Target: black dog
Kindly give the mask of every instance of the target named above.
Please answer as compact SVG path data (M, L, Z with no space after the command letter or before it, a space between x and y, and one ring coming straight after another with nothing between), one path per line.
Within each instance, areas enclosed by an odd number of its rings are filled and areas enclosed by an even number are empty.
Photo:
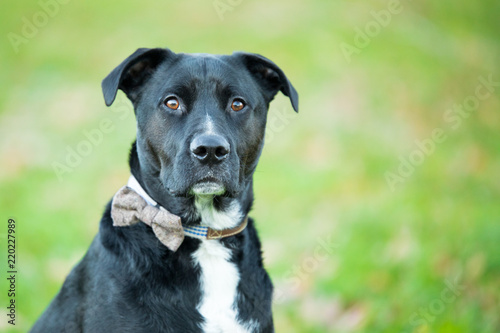
M253 200L252 177L262 150L269 103L279 90L289 97L294 109L298 111L298 95L281 69L269 60L256 54L236 53L232 55L176 54L167 49L139 49L112 71L102 82L105 101L108 106L113 103L118 89L123 90L134 105L137 122L137 140L132 146L129 160L132 176L123 194L129 199L120 199L118 194L106 207L98 233L82 261L72 270L59 293L34 326L31 332L120 332L274 332L271 308L273 285L262 264L261 247L252 219L247 218ZM175 216L180 218L184 235L170 236L168 229L175 230ZM129 226L117 226L117 216L134 215ZM155 216L148 222L137 213L141 210ZM159 215L169 218L168 222L160 221ZM143 205L136 210L128 204ZM164 242L162 234L169 239Z

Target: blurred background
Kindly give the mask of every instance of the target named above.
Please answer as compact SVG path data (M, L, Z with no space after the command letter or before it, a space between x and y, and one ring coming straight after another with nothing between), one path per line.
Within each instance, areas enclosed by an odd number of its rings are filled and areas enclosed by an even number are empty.
M266 146L254 178L256 198L253 213L264 248L265 264L276 287L274 309L276 332L500 332L500 130L500 19L500 2L492 0L461 2L446 0L438 1L214 0L204 2L174 1L23 0L3 2L0 17L0 84L0 196L2 257L1 308L7 312L6 239L8 217L16 220L17 254L16 327L9 325L4 313L0 322L1 332L26 332L56 294L69 271L81 259L97 231L104 205L129 178L127 155L135 134L134 110L121 92L113 107L105 108L100 86L101 79L138 47L170 47L174 52L229 53L238 50L260 53L273 60L283 69L300 94L300 112L295 115L286 97L278 95L269 112Z

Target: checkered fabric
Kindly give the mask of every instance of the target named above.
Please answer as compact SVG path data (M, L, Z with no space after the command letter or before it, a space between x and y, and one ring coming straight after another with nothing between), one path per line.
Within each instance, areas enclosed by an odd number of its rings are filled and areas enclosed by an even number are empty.
M190 227L183 226L184 231L185 235L191 237L201 239L207 239L208 229L208 227L204 226L188 226Z

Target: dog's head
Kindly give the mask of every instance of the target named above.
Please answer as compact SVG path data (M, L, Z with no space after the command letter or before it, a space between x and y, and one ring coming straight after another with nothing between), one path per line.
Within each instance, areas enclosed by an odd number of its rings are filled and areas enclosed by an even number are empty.
M141 172L157 182L162 189L173 196L204 195L223 195L233 197L243 190L255 169L263 144L268 105L279 90L290 98L293 108L298 111L298 94L281 69L269 60L259 55L246 53L235 53L231 55L177 54L167 49L151 49L139 49L126 59L103 80L102 85L105 101L108 106L113 103L118 89L123 90L134 105L137 121L137 139L136 146Z

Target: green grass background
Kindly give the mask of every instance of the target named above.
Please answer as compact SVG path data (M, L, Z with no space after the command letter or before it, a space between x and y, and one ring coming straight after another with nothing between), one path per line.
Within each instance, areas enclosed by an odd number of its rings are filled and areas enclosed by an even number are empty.
M8 33L22 34L23 25L43 10L39 2L22 0L3 2L0 17L0 138L0 197L1 227L0 332L26 332L59 289L66 275L84 254L96 232L103 206L128 179L127 154L136 132L132 109L120 91L119 104L105 108L99 82L120 62L138 47L168 47L177 52L228 53L239 50L261 53L279 64L300 93L300 113L295 116L286 97L278 96L271 109L268 141L254 178L256 198L253 213L264 247L265 262L279 295L274 305L276 332L500 332L500 113L499 85L454 128L443 118L446 110L473 97L482 77L500 81L500 2L492 0L462 2L450 1L400 1L403 10L377 31L372 13L390 8L390 1L271 0L267 1L125 1L69 0L15 52ZM6 235L8 217L16 218L17 254L17 326L7 325ZM68 147L74 150L103 119L109 119L114 126L80 163L59 180L52 163L64 163ZM397 172L400 162L418 149L415 141L428 140L437 127L447 136L413 171L392 189L386 181L385 172ZM341 51L342 43L355 45L357 29L371 28L372 38L348 60ZM456 281L461 291L449 298L447 283ZM326 242L333 244L327 256L319 247ZM226 11L220 17L215 7L225 5Z

